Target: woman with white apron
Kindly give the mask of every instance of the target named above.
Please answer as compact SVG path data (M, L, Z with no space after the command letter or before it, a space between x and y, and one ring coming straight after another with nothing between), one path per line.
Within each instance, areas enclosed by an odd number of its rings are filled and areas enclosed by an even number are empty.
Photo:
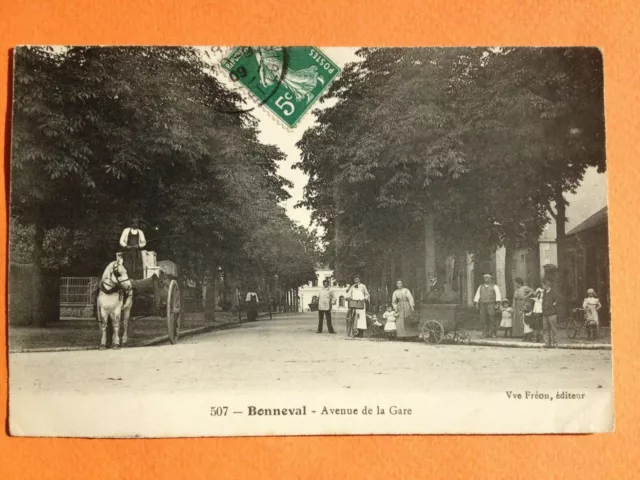
M367 329L366 310L366 303L369 299L369 293L365 285L361 283L358 275L354 279L354 283L347 291L347 299L357 301L362 301L363 308L354 308L350 307L350 313L353 317L358 331L357 337L363 337L363 332Z

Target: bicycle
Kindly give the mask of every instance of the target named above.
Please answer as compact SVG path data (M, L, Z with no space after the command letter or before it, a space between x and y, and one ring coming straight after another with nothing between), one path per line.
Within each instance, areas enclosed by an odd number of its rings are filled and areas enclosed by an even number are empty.
M598 333L597 323L593 320L587 320L585 314L586 310L582 308L574 308L572 311L572 315L566 325L567 338L575 339L577 335L581 333L583 329L595 328ZM596 335L593 339L597 338L597 333Z

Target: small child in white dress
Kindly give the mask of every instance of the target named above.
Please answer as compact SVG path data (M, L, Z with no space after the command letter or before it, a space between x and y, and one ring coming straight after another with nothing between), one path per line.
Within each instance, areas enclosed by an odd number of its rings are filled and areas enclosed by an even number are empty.
M598 337L599 323L599 318L598 311L601 307L601 304L594 290L590 288L587 291L587 296L583 302L583 308L585 312L585 318L588 336L589 340L594 340Z
M535 341L542 343L543 341L542 334L543 330L542 311L542 303L544 291L539 285L534 292L533 301L534 301L532 319Z
M383 318L385 322L384 330L390 338L394 338L396 334L397 328L396 321L398 313L394 311L391 305L387 305L385 313L383 314Z
M507 336L512 337L513 321L513 308L509 304L509 300L503 300L501 303L501 309L502 315L501 320L500 327L504 329L504 337L506 338Z

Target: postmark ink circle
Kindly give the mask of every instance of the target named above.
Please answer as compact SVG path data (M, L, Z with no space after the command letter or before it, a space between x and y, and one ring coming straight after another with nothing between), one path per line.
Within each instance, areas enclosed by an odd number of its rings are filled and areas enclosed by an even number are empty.
M256 108L265 105L277 92L280 86L283 82L287 74L289 66L290 54L287 47L282 47L282 68L279 76L277 80L274 84L270 92L258 103L257 107L253 107L244 109L227 109L215 107L215 110L220 113L229 114L242 114L250 112ZM241 65L233 69L229 69L229 77L233 82L237 82L247 77L249 73L245 67ZM242 56L256 56L259 52L260 48L254 49L254 47L246 47L243 52ZM223 65L226 59L223 61Z

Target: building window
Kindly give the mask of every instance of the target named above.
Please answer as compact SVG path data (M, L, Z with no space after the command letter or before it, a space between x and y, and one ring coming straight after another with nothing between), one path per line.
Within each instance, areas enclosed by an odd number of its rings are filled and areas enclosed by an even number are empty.
M340 296L339 299L339 307L344 307L345 305L345 298L344 296Z

